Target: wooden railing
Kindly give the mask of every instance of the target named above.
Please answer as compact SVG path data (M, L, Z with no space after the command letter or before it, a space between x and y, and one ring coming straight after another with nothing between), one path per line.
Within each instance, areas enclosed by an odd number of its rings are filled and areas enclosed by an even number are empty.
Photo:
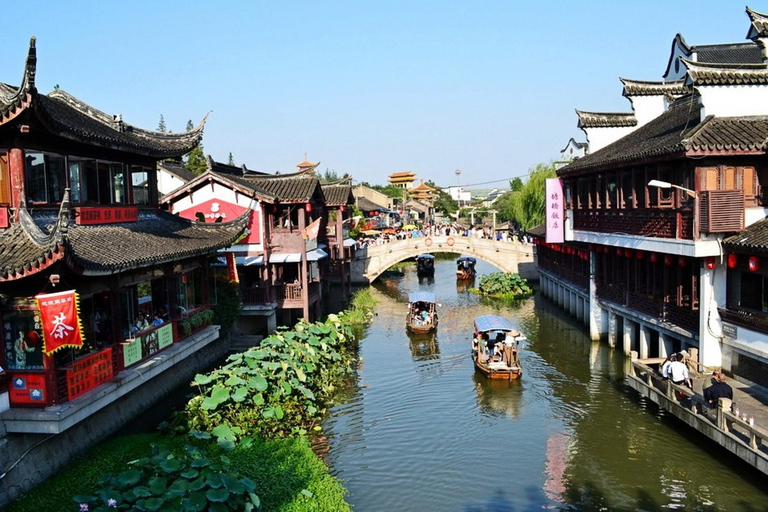
M746 415L738 416L731 409L733 403L730 399L720 398L716 409L711 409L703 396L682 385L677 385L660 375L656 369L638 360L633 360L629 377L643 383L649 388L662 392L667 399L676 406L685 410L706 422L713 423L718 430L724 433L730 434L730 438L737 441L744 448L763 458L768 458L768 430L750 421Z
M665 238L672 238L693 239L693 212L689 210L661 209L626 209L622 210L586 209L577 209L572 211L574 216L574 229L590 231Z
M266 304L270 302L269 297L270 296L268 288L261 287L257 288L251 287L241 287L242 300L244 305L262 304Z
M718 308L718 311L722 319L758 332L768 334L768 315L743 309L723 308Z

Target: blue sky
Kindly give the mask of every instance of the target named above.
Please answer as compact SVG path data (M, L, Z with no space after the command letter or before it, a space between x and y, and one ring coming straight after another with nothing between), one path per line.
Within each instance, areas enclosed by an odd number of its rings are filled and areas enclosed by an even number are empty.
M570 137L585 141L573 110L630 111L629 101L622 97L619 77L660 81L676 32L690 44L744 42L749 25L743 2L720 1L473 1L219 1L102 1L13 3L4 7L4 25L0 33L0 82L19 84L30 36L37 36L39 92L49 93L55 85L109 114L121 113L127 123L155 130L162 114L169 130L183 131L190 118L195 124L210 110L203 143L205 153L225 163L231 151L237 164L268 172L292 172L305 155L321 169L351 174L357 181L383 184L391 172L411 171L444 187L458 183L454 170L461 169L460 184L504 187L508 177L524 176L533 165L555 159ZM748 5L759 12L768 12L768 3Z

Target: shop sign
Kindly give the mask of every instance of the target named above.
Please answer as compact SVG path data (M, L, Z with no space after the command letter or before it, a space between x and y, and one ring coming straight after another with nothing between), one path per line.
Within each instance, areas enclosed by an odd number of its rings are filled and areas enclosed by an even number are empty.
M123 359L124 367L126 368L136 363L142 359L142 350L141 337L131 340L127 340L121 344L123 348Z
M103 224L127 222L136 222L138 219L138 207L75 207L76 215L75 213L76 224L81 225Z
M173 344L173 325L169 323L157 329L155 332L157 336L157 343L158 349L162 349Z
M47 405L47 401L45 381L45 375L41 373L14 373L10 384L9 395L9 400L12 405L30 405L28 404L43 406Z
M724 337L729 338L733 340L737 339L738 332L737 331L737 327L733 325L726 323L722 323L722 332Z
M80 348L83 344L83 338L81 334L78 305L78 295L73 290L50 294L44 294L36 296L43 327L43 351L47 356L58 350L65 347Z
M563 189L562 180L558 178L548 178L546 182L545 211L546 217L546 243L564 243L564 218Z
M0 207L0 228L5 228L9 227L9 211L8 207Z
M66 376L68 395L69 400L79 396L105 382L111 380L113 376L112 355L112 348L107 348L92 355L79 360L74 363L66 369Z

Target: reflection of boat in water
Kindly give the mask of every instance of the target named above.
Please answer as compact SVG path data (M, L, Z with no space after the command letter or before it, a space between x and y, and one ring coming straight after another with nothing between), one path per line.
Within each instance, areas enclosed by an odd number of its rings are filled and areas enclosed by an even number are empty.
M440 354L440 351L435 332L427 333L416 333L408 331L410 354L416 360L430 360L439 358Z
M406 321L406 328L410 331L416 333L428 333L437 329L438 321L438 317L436 309L437 306L434 293L428 292L413 292L409 294L409 309Z
M417 275L420 277L433 276L435 271L434 267L435 257L433 254L424 253L420 254L416 257L417 267Z
M477 262L476 258L468 256L462 256L456 261L457 265L456 275L458 280L470 280L475 278L476 274L475 266Z
M490 379L505 379L510 380L520 378L522 374L522 367L519 360L519 352L518 339L522 334L512 327L511 323L503 317L492 315L485 315L476 318L474 323L475 327L474 337L472 341L472 356L476 370Z

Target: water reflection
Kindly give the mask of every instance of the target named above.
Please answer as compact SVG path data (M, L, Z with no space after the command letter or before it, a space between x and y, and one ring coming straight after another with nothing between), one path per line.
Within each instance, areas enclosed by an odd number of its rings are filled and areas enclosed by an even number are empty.
M453 261L437 261L434 282L421 284L414 273L406 271L405 278L383 282L371 290L378 302L374 321L360 347L365 364L350 397L334 408L324 428L331 448L326 459L334 474L343 479L350 492L349 500L357 510L429 511L433 510L486 511L519 511L546 508L576 510L659 510L669 508L692 510L768 510L762 481L739 461L714 449L707 441L625 389L626 358L606 345L590 341L583 328L546 300L537 298L510 305L491 301L458 290ZM529 339L520 351L525 373L520 381L488 381L474 371L469 352L473 318L485 313L506 316ZM433 291L442 305L437 335L407 336L404 323L408 291ZM494 270L481 261L476 268L481 275Z

